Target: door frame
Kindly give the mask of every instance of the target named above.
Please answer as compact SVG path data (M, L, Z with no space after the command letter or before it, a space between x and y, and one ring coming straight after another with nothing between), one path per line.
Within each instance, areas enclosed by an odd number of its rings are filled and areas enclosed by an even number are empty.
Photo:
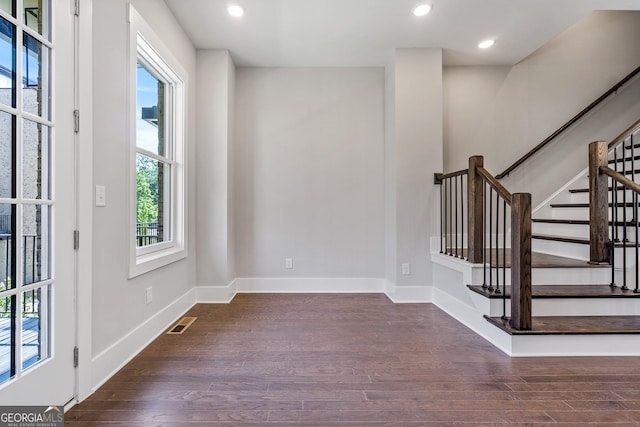
M76 228L79 232L79 248L76 252L76 314L76 340L79 351L76 378L76 402L82 401L94 392L96 385L92 375L92 317L91 313L92 301L93 270L92 266L93 226L93 132L92 87L93 83L92 20L93 0L77 0L79 5L79 14L75 19L76 51L75 65L76 69L76 91L75 95L77 108L80 113L79 131L76 135L76 198L77 202L76 213Z

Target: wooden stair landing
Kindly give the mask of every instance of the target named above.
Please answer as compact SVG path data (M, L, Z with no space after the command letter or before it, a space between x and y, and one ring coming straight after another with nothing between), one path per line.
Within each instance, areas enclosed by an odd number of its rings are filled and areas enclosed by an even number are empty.
M631 289L624 290L620 287L612 287L608 285L597 284L577 285L534 285L532 287L532 297L535 298L640 298L640 293L636 293ZM503 298L503 294L483 288L482 285L466 285L470 290L488 298L495 299ZM508 299L511 294L511 286L508 285L505 292Z
M549 317L532 317L532 330L526 331L521 331L512 329L509 323L509 319L503 319L499 317L492 317L484 316L489 322L511 335L590 335L613 334L640 334L640 316L581 316L561 317L557 316Z
M610 265L599 265L589 264L588 261L555 255L537 252L532 252L532 268L610 268ZM503 267L503 249L492 249L492 258L491 267ZM507 268L511 268L511 251L508 247L505 254ZM459 249L459 252L462 252L462 257L467 258L467 249ZM487 251L487 264L489 261L489 251ZM449 253L454 253L454 249L448 249Z

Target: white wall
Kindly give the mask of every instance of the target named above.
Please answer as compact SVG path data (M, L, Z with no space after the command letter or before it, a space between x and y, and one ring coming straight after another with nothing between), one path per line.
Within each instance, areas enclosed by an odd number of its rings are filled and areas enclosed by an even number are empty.
M197 54L198 73L197 110L198 136L197 159L197 286L222 287L229 285L235 277L234 243L235 217L233 212L235 191L233 162L234 142L235 67L228 50L199 50Z
M384 69L378 68L238 68L236 84L236 272L238 277L314 277L383 278L384 272ZM293 258L293 269L285 269L285 258Z
M392 128L387 130L386 152L387 183L387 262L395 262L395 266L389 266L385 276L397 287L416 287L425 289L413 291L408 299L428 301L431 296L428 288L432 282L432 264L429 259L430 237L436 234L439 226L439 188L434 185L434 174L442 169L443 112L442 49L396 49L393 63L388 66L387 74L387 97L386 104L388 117L386 122ZM402 275L400 266L405 263L411 264L411 275ZM398 300L406 299L398 292L391 297Z
M93 214L92 335L93 384L102 380L143 345L150 335L166 325L158 324L139 336L135 333L168 312L164 310L186 295L193 287L195 280L195 208L193 189L195 184L195 97L196 51L164 3L153 0L131 0L134 6L188 72L189 78L188 91L186 156L189 248L188 258L131 280L127 280L129 265L129 218L132 208L129 203L129 171L128 96L128 29L126 0L121 0L93 1L93 89L93 177L95 185L105 185L107 189L107 207L94 209ZM145 293L148 286L153 286L153 302L146 306ZM164 318L163 322L175 320L179 313L172 313Z
M445 172L467 168L468 157L477 154L484 155L486 168L496 175L549 135L640 64L640 52L637 48L637 42L640 38L640 12L600 11L592 14L513 67L447 67L444 71L445 99ZM610 140L639 117L640 105L636 94L628 90L621 92L599 110L598 116L582 121L582 130L577 127L559 139L557 143L521 170L515 171L506 183L515 191L531 191L534 196L534 204L540 201L586 166L587 144L596 139ZM556 164L562 158L562 168L550 168L549 164Z

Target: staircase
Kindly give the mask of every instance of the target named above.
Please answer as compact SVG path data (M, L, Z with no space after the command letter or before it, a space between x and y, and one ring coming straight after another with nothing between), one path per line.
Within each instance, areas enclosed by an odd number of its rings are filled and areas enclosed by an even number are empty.
M639 200L632 190L609 178L608 201L603 202L603 209L608 212L608 235L604 237L608 253L607 262L591 262L590 211L589 168L585 170L532 212L531 250L531 328L513 327L511 308L511 249L497 237L495 245L485 253L485 265L474 264L468 269L456 263L465 263L466 251L456 249L454 257L446 262L441 257L451 257L449 248L431 256L434 262L462 274L468 297L460 290L437 285L434 291L434 302L464 323L511 355L640 355L640 341L635 334L640 334L640 292L638 280L638 214ZM608 166L632 181L640 181L640 145L632 142L640 133L640 121L618 141L613 141ZM478 325L479 318L505 335L498 334L484 326ZM497 225L494 234L499 235L501 229ZM487 281L487 267L492 278Z

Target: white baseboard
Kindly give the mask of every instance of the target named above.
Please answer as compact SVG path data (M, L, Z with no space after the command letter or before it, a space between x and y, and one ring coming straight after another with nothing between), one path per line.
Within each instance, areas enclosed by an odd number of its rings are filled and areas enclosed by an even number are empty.
M432 286L398 286L385 279L379 278L238 278L226 286L199 286L195 288L197 303L230 303L237 293L385 293L393 303L427 303L432 301Z
M230 303L238 292L237 280L234 280L226 286L198 286L195 288L196 296L196 301L199 303Z
M196 303L196 289L191 289L181 297L151 317L108 348L92 358L91 365L92 391L96 390L121 369L141 351L185 313Z
M387 280L386 281L385 292L388 298L395 303L431 303L433 300L433 290L432 286L399 286Z
M385 279L379 278L237 278L235 281L237 285L237 292L240 293L385 293Z

